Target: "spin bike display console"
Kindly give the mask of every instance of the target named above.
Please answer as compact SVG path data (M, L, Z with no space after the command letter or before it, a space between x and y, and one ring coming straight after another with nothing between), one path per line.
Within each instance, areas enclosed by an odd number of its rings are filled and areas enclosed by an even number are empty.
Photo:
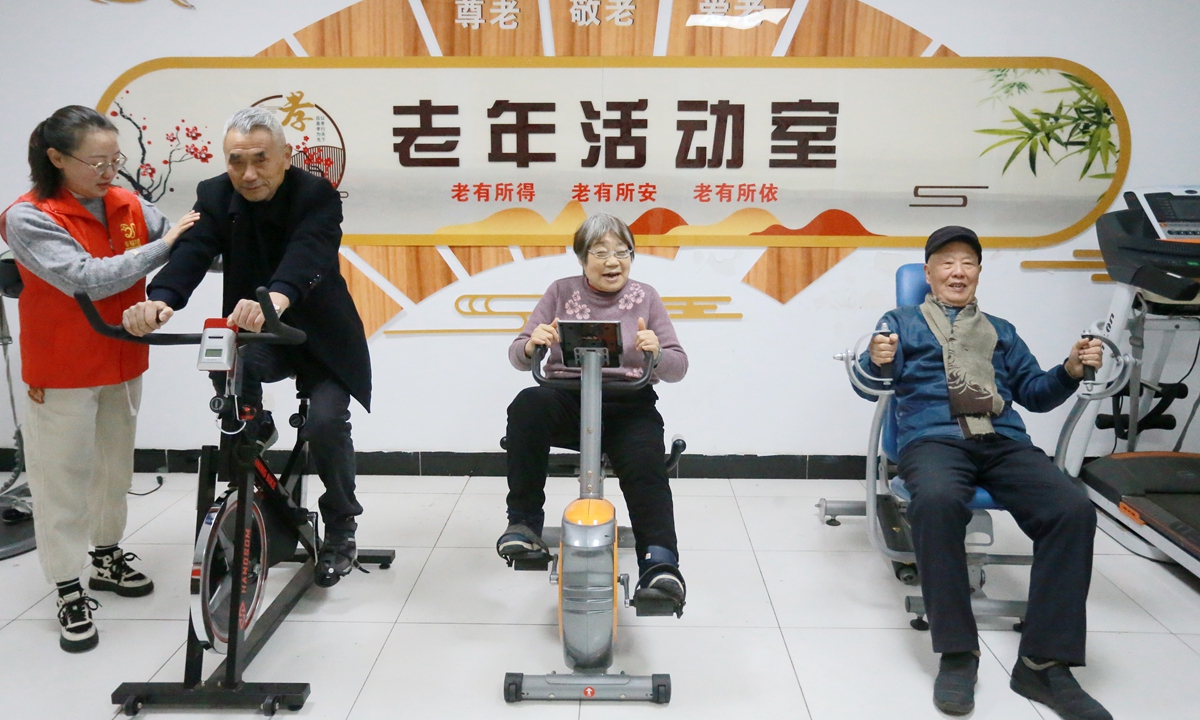
M1114 400L1112 415L1099 415L1097 407L1079 411L1078 436L1066 457L1064 470L1082 480L1093 502L1099 507L1099 525L1133 552L1160 561L1173 560L1200 577L1200 455L1178 452L1196 411L1195 405L1171 452L1138 452L1142 434L1148 431L1175 430L1175 418L1166 412L1173 400L1186 397L1189 389L1182 382L1168 383L1160 381L1170 349L1180 331L1200 332L1200 187L1167 187L1128 191L1123 195L1128 209L1108 213L1097 219L1096 228L1101 251L1110 276L1118 283L1107 317L1095 330L1114 342L1121 342L1125 331L1134 363L1124 396L1127 412ZM1126 452L1111 454L1083 466L1083 456L1092 428L1114 429L1119 440L1126 440ZM1157 331L1162 340L1147 348L1146 332ZM1070 441L1066 427L1060 446Z
M670 615L674 608L643 607L641 602L630 602L628 575L619 574L617 552L625 534L618 531L614 506L604 498L604 472L601 460L601 393L635 391L648 385L653 368L653 353L646 352L642 377L632 382L602 382L602 367L619 367L622 348L619 321L560 321L558 326L565 365L582 368L580 380L546 378L540 368L547 348L539 346L533 359L532 374L540 385L580 392L580 497L566 507L557 541L559 555L549 557L554 564L549 581L558 587L559 624L565 662L572 673L540 675L507 673L504 682L504 698L509 703L525 700L589 700L669 702L672 689L668 673L643 676L609 674L617 625L618 587L624 587L625 606L634 606L639 614ZM553 528L547 528L543 538L552 536Z
M299 435L282 474L277 477L262 456L262 446L246 429L254 411L240 405L242 349L254 343L296 345L305 342L305 332L280 322L266 289L258 288L257 296L265 318L263 332L234 332L220 319L206 321L204 333L131 335L120 326L107 324L84 292L74 295L93 329L109 338L152 345L200 345L199 368L226 373L225 391L212 399L208 406L217 416L221 434L220 446L204 446L200 452L195 551L191 575L191 603L183 683L152 682L122 683L112 694L112 700L130 717L146 706L198 709L254 708L272 716L280 707L301 710L310 692L309 683L245 682L242 674L305 592L315 584L316 559L321 546L316 515L304 508L303 475L307 462L307 444L299 431L307 420L308 399L301 394L299 411L289 418ZM301 567L270 604L261 610L269 568L281 562L301 563ZM358 550L358 561L387 569L396 557L393 550ZM202 679L204 650L226 656L207 681ZM215 495L218 480L227 486L220 496Z

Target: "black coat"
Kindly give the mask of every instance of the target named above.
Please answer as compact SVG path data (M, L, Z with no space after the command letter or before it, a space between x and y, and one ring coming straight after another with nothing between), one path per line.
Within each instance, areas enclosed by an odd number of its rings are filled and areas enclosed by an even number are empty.
M327 180L293 167L288 169L284 180L271 200L252 204L235 191L227 174L201 182L197 188L197 200L194 209L200 213L199 221L174 244L168 262L148 286L149 299L163 301L176 310L183 307L218 255L223 256L224 284L222 315L229 316L240 299L255 299L255 289L261 286L288 296L292 302L281 318L287 323L306 331L308 338L302 348L326 365L362 405L370 410L371 368L363 324L339 268L342 212L340 196Z

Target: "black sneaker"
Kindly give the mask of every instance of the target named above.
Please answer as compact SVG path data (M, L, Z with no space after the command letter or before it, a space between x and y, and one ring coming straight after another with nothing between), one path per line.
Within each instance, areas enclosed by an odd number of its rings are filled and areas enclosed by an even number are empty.
M673 614L680 618L686 602L686 584L677 565L666 563L659 563L648 568L640 575L631 604L637 609L637 615L662 616Z
M1027 698L1049 706L1064 720L1112 720L1112 715L1098 702L1082 689L1066 665L1054 661L1038 662L1020 656L1013 669L1010 686L1013 691Z
M150 594L154 588L153 582L142 573L130 567L129 561L139 559L136 554L123 552L118 546L89 552L92 558L92 573L88 581L89 589L100 591L110 591L124 597L140 597Z
M529 553L542 554L549 556L549 549L538 533L528 526L520 523L514 523L509 525L497 541L496 548L498 554L511 564L513 558L523 556Z
M57 600L59 622L61 631L60 646L65 652L78 653L93 649L98 643L98 635L92 620L91 611L101 606L98 602L81 591L76 591L63 596L59 596Z
M957 652L955 653L942 653L940 661L939 672L934 685L934 703L938 710L950 715L966 715L974 709L974 691L978 675L979 658L974 652Z
M354 530L341 530L326 528L326 535L319 551L315 570L316 576L316 584L321 587L331 587L357 567L361 569L357 560L357 550Z

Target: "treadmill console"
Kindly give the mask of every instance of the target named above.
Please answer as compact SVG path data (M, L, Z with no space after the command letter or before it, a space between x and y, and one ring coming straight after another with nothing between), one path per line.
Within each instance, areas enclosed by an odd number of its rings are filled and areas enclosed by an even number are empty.
M1159 238L1167 241L1200 243L1200 187L1188 186L1152 188L1128 191L1125 195L1126 203L1133 209L1133 199L1149 219Z
M1148 299L1156 303L1180 303L1171 314L1200 314L1200 236L1200 185L1129 190L1123 194L1128 209L1105 213L1096 222L1097 236L1108 273L1116 281L1134 286L1155 296Z

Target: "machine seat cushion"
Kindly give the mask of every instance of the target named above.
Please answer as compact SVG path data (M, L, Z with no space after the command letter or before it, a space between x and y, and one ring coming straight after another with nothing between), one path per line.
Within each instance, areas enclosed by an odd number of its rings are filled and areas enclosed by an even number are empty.
M1004 508L998 504L986 490L981 487L976 486L974 496L968 504L968 508L972 510L1003 510ZM903 479L897 476L890 479L889 487L893 495L905 503L910 502L911 496L905 487Z

